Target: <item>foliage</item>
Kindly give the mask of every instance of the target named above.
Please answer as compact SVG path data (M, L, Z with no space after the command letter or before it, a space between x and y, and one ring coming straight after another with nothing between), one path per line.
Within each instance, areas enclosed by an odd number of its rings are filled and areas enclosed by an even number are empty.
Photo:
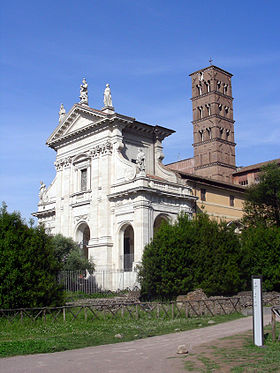
M89 262L87 258L83 254L78 244L70 238L67 238L60 234L56 234L58 235L53 236L52 241L56 257L59 262L62 263L62 271L75 270L93 270L94 268L93 263Z
M43 227L28 227L22 219L19 213L7 213L7 207L4 203L0 211L0 308L7 308L30 307L54 305L60 305L63 301L63 294L57 282L57 275L60 267L55 257L50 237L45 232Z
M263 276L263 289L267 291L280 291L280 229L276 227L267 227L260 223L257 227L249 227L242 232L242 256L243 258L242 262L244 281L246 281L246 286L249 290L251 287L251 275L259 275Z
M144 299L157 298L171 299L180 294L184 294L196 288L202 288L209 295L217 294L228 295L244 288L242 286L240 269L241 257L240 242L234 231L223 222L219 223L210 219L205 213L196 216L193 220L189 220L188 215L180 215L175 225L163 224L155 235L153 241L145 247L142 259L142 264L139 270L139 278L141 285L141 295Z
M280 166L276 163L272 163L262 168L260 175L260 180L258 184L255 184L248 188L247 192L246 201L244 205L244 216L243 221L246 226L257 226L261 223L267 226L271 226L275 225L280 228Z

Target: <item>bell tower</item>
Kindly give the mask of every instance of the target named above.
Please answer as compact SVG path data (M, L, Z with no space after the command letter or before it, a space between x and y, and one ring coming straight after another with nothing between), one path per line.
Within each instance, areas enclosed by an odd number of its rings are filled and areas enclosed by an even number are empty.
M192 83L193 129L194 165L194 170L195 174L206 177L228 182L232 181L232 173L236 170L235 155L234 128L231 79L232 74L211 64L209 67L196 71L190 75Z

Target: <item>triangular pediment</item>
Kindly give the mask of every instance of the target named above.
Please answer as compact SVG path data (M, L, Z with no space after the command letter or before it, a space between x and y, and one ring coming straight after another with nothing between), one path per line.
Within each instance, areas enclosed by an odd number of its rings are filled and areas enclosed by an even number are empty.
M94 109L87 107L81 105L75 104L71 109L66 115L64 119L59 124L48 139L46 143L50 146L61 139L61 140L66 137L70 137L80 132L84 131L93 126L106 120L107 116L106 114Z

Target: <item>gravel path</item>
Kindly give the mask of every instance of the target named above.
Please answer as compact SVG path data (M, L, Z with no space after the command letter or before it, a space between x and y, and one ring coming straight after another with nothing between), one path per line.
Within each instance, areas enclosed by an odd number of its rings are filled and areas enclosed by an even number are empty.
M0 360L0 372L3 373L116 373L147 373L151 372L160 373L169 373L186 372L183 367L182 359L176 353L178 345L185 344L191 348L224 337L244 332L248 330L252 329L252 316L240 319L199 329L148 338L134 341L86 348L48 354L43 354L20 356L5 358ZM264 325L268 324L270 320L270 315L264 315Z

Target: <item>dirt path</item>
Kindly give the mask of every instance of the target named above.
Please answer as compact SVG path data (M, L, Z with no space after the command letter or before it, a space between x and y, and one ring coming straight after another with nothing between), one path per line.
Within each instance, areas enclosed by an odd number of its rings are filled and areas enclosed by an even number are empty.
M176 353L178 345L185 344L192 347L201 345L217 339L236 334L242 333L248 330L252 329L252 317L248 317L229 322L215 325L205 328L159 336L134 341L115 344L92 347L49 354L43 354L22 356L0 359L0 372L3 373L110 373L147 373L151 372L160 373L169 373L186 372L183 367L183 361ZM264 325L268 324L270 320L270 315L264 315Z

